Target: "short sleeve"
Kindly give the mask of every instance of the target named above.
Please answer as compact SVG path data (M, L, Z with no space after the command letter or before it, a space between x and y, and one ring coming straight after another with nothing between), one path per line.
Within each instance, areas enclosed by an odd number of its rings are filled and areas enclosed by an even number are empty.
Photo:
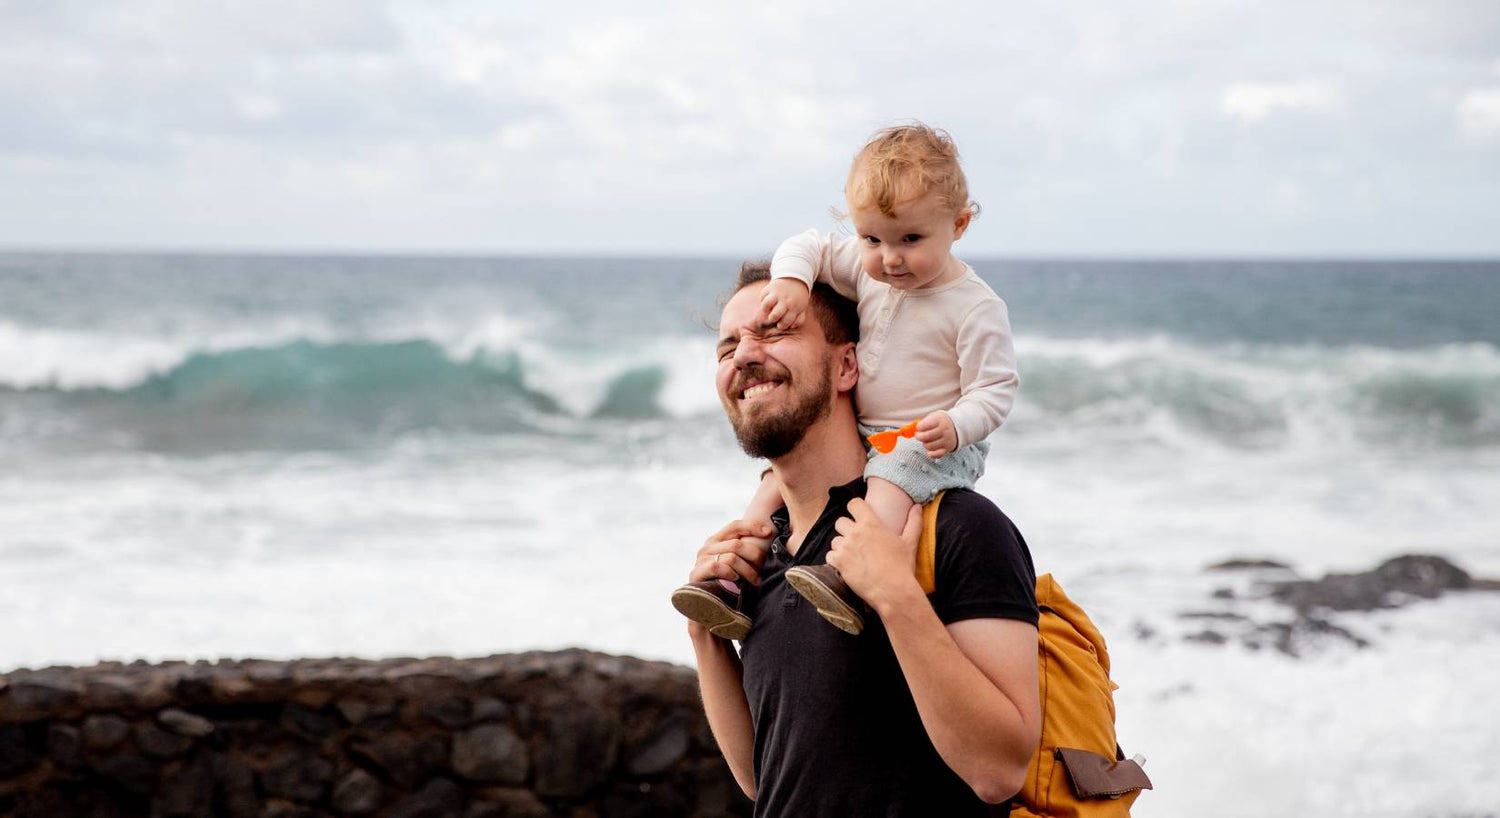
M935 565L936 589L929 599L944 625L968 619L997 618L1020 620L1036 626L1038 619L1038 609L1035 597L1035 569L1024 539L1009 518L988 499L972 491L953 490L944 495L939 508Z

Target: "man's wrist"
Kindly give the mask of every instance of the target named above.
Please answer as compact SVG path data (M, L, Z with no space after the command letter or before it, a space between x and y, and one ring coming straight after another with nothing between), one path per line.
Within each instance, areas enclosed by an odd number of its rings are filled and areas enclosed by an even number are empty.
M890 612L901 610L911 605L926 604L926 597L914 576L906 576L895 584L867 597L865 601L883 621L887 619Z

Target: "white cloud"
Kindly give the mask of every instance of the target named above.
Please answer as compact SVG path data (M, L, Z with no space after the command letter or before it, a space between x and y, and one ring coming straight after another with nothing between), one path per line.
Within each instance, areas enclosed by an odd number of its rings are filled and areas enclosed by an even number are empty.
M19 4L0 4L0 243L213 243L359 247L371 237L390 246L703 252L764 247L788 231L827 223L851 155L874 128L913 117L950 129L961 147L975 196L991 210L965 243L967 253L1172 251L1187 246L1207 252L1293 213L1308 236L1332 236L1348 190L1367 184L1362 201L1393 229L1371 230L1368 217L1333 241L1357 247L1372 234L1411 236L1402 219L1451 226L1459 202L1492 201L1500 166L1491 150L1452 151L1452 143L1496 144L1493 0L1446 0L1440 25L1428 8L1392 0L1335 0L1311 5L1282 0L1124 0L1112 5L955 0L954 18L923 55L902 52L889 39L910 20L895 2L775 0L736 8L681 0L625 7L599 0L576 0L565 8L542 0L356 0L195 3L190 0L121 0L107 11L85 0ZM1466 217L1478 244L1495 248L1499 217ZM1416 199L1454 204L1413 217L1401 204ZM198 200L225 203L207 215L192 210ZM1380 12L1361 24L1365 3ZM139 193L127 205L113 190Z
M1314 80L1302 80L1286 83L1236 82L1222 92L1220 109L1223 113L1244 123L1258 123L1279 110L1305 110L1319 112L1329 112L1340 106L1341 96L1337 88L1326 81Z
M282 105L276 98L264 95L247 94L239 97L236 101L236 110L243 120L253 123L264 122L275 119L282 114Z
M1457 107L1457 126L1460 139L1465 143L1473 145L1500 145L1500 88L1470 90L1460 100Z

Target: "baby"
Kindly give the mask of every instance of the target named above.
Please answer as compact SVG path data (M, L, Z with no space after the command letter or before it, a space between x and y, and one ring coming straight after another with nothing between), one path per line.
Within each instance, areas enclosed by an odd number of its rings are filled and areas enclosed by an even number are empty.
M844 189L855 235L851 238L807 232L787 240L776 251L761 306L763 320L787 329L801 325L814 282L823 282L857 303L859 320L857 409L863 435L896 428L916 420L915 438L902 438L888 455L869 449L866 499L888 527L900 533L913 503L927 503L942 489L971 488L983 473L988 437L1008 416L1018 383L1006 304L951 249L979 210L970 198L955 146L947 133L916 123L880 131L856 155ZM787 581L832 624L854 635L863 630L862 606L830 565L797 565L786 572ZM734 598L739 589L726 582L723 588L683 586L672 597L679 610L724 638L742 638L751 625ZM764 479L743 517L746 522L769 524L771 514L783 504L773 474Z

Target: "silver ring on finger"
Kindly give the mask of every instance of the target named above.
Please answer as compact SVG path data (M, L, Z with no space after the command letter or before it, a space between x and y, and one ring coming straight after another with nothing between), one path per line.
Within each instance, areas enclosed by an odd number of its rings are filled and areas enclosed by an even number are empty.
M715 555L714 562L717 564L723 555L722 553Z

